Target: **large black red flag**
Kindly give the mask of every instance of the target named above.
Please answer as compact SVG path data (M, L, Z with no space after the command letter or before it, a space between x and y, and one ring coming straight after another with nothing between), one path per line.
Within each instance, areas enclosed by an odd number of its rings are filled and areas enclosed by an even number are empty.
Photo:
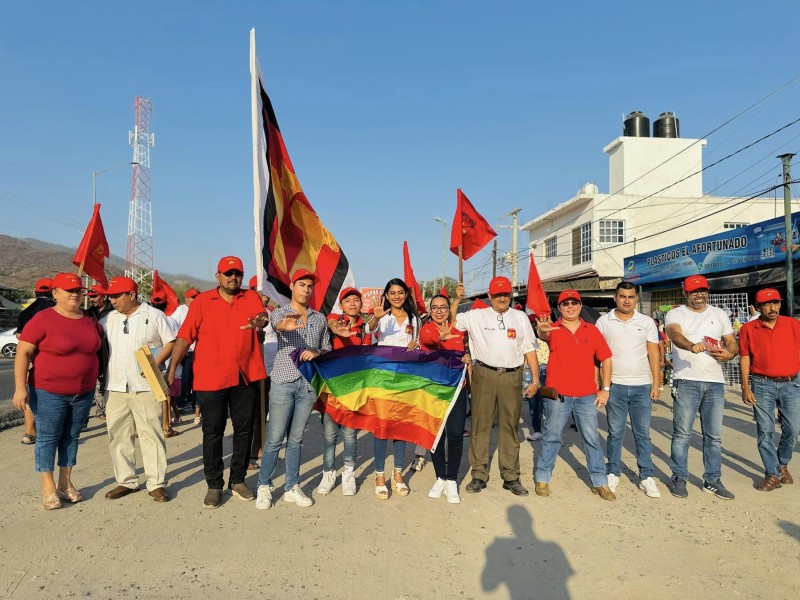
M531 253L529 258L530 262L527 290L526 306L539 318L543 318L550 315L551 309L539 275L538 270L535 264L533 253Z
M407 240L403 242L404 281L410 290L418 311L420 314L428 312L427 311L421 289L415 277L411 263Z
M292 274L299 269L307 269L319 277L309 304L315 309L328 313L337 305L338 295L344 287L355 287L355 281L346 256L334 237L325 227L303 192L288 154L255 54L255 30L251 30L250 66L252 89L254 163L255 219L257 273L261 290L286 305L291 297L289 286Z
M73 259L73 264L95 280L104 287L109 286L104 269L104 261L110 254L100 214L100 204L96 203L94 207L93 214Z
M452 226L450 248L454 254L459 255L459 246L462 247L462 260L468 260L489 243L497 234L485 219L475 209L462 190L457 189L457 205Z

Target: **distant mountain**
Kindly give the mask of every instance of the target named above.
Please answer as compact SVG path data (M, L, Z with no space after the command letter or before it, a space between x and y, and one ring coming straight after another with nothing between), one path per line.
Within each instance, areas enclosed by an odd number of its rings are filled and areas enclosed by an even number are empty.
M72 261L74 249L31 238L22 239L0 234L0 286L5 286L25 291L33 291L36 279L50 277L59 272L76 271ZM214 287L216 283L183 274L170 274L159 271L160 276L173 286L182 282L189 286L204 290ZM106 272L109 278L124 274L125 259L112 254L106 261Z

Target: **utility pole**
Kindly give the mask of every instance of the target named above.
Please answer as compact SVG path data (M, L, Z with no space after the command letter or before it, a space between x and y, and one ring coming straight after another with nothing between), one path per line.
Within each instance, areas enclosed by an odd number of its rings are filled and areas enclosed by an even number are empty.
M784 194L784 206L786 257L786 279L788 315L791 317L794 313L794 288L793 265L793 232L791 210L790 184L791 178L790 170L791 166L791 160L794 155L791 152L777 156L782 160L783 170Z
M517 250L517 242L518 226L517 228L518 219L517 215L523 209L519 208L515 208L505 216L510 216L513 218L513 222L512 226L499 226L502 228L512 229L512 250L511 254L512 276L511 282L512 290L517 287L517 265L518 261Z
M492 254L493 258L493 273L492 277L495 278L497 275L497 242L496 238L493 242L493 250Z

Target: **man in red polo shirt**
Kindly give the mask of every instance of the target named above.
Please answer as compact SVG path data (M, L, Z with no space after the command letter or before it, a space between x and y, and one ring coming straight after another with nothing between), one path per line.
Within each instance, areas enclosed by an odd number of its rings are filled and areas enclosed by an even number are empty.
M571 414L582 439L594 493L599 495L603 500L616 500L615 495L608 486L604 453L602 449L598 430L597 411L608 403L611 381L611 351L603 336L595 325L584 322L580 317L582 305L580 294L575 290L563 290L557 299L561 317L554 325L548 317L539 321L537 331L540 338L548 343L550 351L546 374L547 387L557 390L558 399L545 398L545 410L546 418L541 445L535 470L535 493L540 496L549 496L551 476L561 444L562 432ZM601 363L600 373L602 388L598 390L595 369L596 362Z
M800 428L800 388L796 377L800 371L800 323L792 317L779 315L782 300L778 290L767 288L756 293L755 302L760 314L759 318L744 324L739 333L742 398L745 404L753 407L758 436L758 449L765 468L765 478L756 486L759 491L770 491L794 482L788 468ZM774 417L776 406L779 410L782 434L777 450L774 442L775 422Z
M209 488L204 501L204 508L219 508L224 483L223 437L229 412L233 429L233 449L230 464L229 489L234 496L244 500L252 500L256 497L244 482L250 450L258 381L267 378L256 330L265 326L270 321L257 292L241 288L244 272L241 259L229 255L219 261L216 276L218 287L194 297L185 320L179 331L171 359L168 378L170 384L174 381L176 368L184 358L191 344L195 343L193 371L193 385L202 414L204 474Z

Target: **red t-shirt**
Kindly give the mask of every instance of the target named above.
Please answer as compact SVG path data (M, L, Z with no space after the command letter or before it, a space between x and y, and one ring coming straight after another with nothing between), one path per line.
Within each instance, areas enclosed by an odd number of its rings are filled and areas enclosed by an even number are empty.
M37 351L33 359L33 368L29 374L29 386L55 394L69 396L84 394L95 389L99 370L98 352L101 342L102 329L98 322L86 312L81 319L71 319L60 314L52 307L36 314L25 326L19 339L37 346Z
M332 349L336 350L351 346L372 345L372 340L371 335L365 332L365 325L361 317L362 316L358 316L354 325L350 326L350 331L354 334L349 337L344 337L331 333L331 341ZM330 314L327 318L328 321L338 321L343 322L350 319L344 315L336 314Z
M428 321L420 330L419 342L422 350L450 350L463 352L465 350L464 339L466 332L460 331L452 326L450 332L456 337L443 341L440 340L438 325L432 321Z
M253 329L241 329L251 318L265 311L260 296L252 290L241 290L229 303L221 297L216 288L202 293L196 297L191 304L185 320L178 333L179 337L190 343L196 342L193 365L194 389L198 391L214 391L237 386L241 376L249 383L267 378L257 332Z
M742 326L739 332L740 356L750 356L750 373L770 377L786 377L795 376L800 370L800 324L796 319L786 316L778 316L774 329L767 327L760 318L749 322Z
M547 365L546 378L547 386L555 388L559 394L570 396L583 396L595 394L598 390L595 374L595 361L601 362L611 357L612 353L606 341L596 326L585 322L581 318L579 327L574 334L567 329L559 319L553 326L559 328L552 331L548 343L550 353Z

